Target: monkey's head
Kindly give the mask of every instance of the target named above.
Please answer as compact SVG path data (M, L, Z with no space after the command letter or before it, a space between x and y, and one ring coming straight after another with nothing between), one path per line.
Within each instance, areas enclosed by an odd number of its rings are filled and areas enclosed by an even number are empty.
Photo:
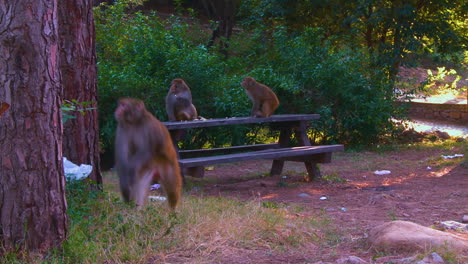
M186 90L190 90L188 86L183 79L177 78L179 79L176 79L172 80L170 89L172 93L176 93L175 94L186 91Z
M248 89L252 87L256 84L256 80L254 78L250 77L245 77L241 84L243 88Z
M118 105L116 110L114 114L117 121L121 124L136 124L141 123L145 115L146 111L145 105L144 105L143 101L131 98L122 98L118 100Z

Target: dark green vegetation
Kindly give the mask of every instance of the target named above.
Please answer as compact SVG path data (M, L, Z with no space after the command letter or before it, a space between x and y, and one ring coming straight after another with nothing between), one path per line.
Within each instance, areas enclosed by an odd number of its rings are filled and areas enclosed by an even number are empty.
M116 124L112 115L118 97L127 96L143 99L150 111L163 121L167 120L164 108L164 99L173 78L184 78L192 89L193 101L202 117L215 118L248 115L251 104L240 84L244 76L251 76L271 87L277 94L281 103L275 114L318 113L323 117L314 126L310 136L318 142L364 145L374 144L392 136L395 130L390 118L401 118L404 113L392 104L394 97L393 86L398 67L404 63L417 64L420 57L430 57L460 65L464 61L463 46L467 39L466 24L461 23L467 7L465 1L353 1L331 0L325 1L245 0L238 3L236 28L228 42L227 57L215 46L208 48L211 32L194 17L182 16L159 17L155 12L138 12L123 1L116 1L115 5L95 8L99 78L99 107L101 139L105 151L112 152L112 143ZM187 144L199 147L237 144L253 140L246 135L257 133L255 128L245 127L237 130L209 130L187 137L191 139ZM177 1L188 5L190 1Z

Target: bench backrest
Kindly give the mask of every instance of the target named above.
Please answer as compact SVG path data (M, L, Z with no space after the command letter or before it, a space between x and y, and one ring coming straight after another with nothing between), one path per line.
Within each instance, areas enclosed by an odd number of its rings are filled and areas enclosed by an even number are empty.
M183 121L169 122L162 122L169 130L194 128L207 127L229 125L247 124L264 123L287 122L292 122L314 120L321 118L319 114L292 114L290 115L273 115L266 118L244 117L220 118L209 119L203 120Z

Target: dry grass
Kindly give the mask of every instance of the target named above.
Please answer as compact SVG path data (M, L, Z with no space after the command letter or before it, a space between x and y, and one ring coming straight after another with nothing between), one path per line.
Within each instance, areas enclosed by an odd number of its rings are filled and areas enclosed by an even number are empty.
M220 262L227 257L231 259L259 253L272 254L280 252L298 252L303 248L318 248L330 245L339 237L330 221L325 217L306 217L299 214L300 208L281 205L272 207L257 201L244 202L234 199L218 197L195 197L186 195L177 211L176 216L170 214L165 202L157 201L149 202L143 210L137 211L133 206L123 203L116 189L115 176L111 173L105 175L105 192L100 194L90 193L79 185L70 186L73 190L68 196L70 208L68 213L70 217L69 235L62 250L53 253L45 259L29 259L25 262L21 262L13 255L0 260L7 263L178 263L207 263Z

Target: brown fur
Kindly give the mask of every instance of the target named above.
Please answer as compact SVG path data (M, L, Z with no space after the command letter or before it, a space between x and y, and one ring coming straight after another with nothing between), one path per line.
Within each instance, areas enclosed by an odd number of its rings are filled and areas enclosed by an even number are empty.
M181 197L182 179L175 149L169 133L166 127L148 111L142 101L130 98L121 98L115 113L115 117L118 122L115 143L115 159L117 172L119 176L121 193L125 201L130 202L135 202L138 208L141 208L145 202L151 181L155 178L161 183L167 195L169 205L172 210L175 209Z
M270 117L279 105L279 101L275 93L267 86L258 82L252 77L245 77L241 85L245 89L247 94L252 101L253 105L251 112L251 116L256 117Z
M186 121L196 119L198 116L197 111L195 107L192 102L192 97L190 89L183 79L175 79L171 82L171 86L165 100L166 104L166 111L168 115L169 121Z

